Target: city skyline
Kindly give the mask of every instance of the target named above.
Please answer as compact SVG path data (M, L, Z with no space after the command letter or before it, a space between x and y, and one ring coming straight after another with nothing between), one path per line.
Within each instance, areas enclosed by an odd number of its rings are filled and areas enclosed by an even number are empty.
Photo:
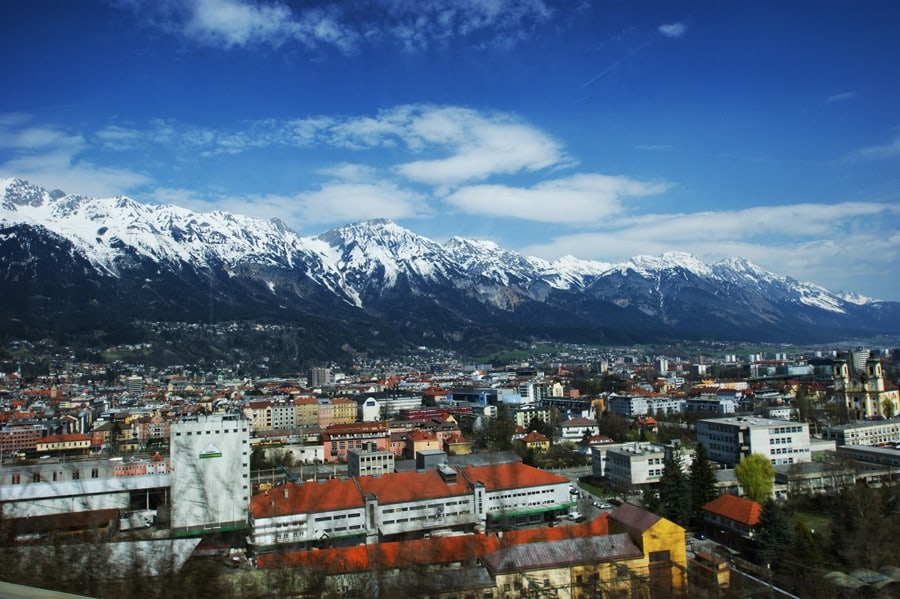
M897 98L900 7L878 1L787 6L769 2L740 6L712 2L621 4L534 1L298 4L286 2L97 0L89 2L10 2L0 8L6 94L0 99L0 177L20 177L45 187L102 197L123 194L148 203L172 203L200 211L223 210L265 218L278 217L303 236L350 222L383 216L439 242L454 235L495 241L503 247L551 260L566 255L615 263L635 255L684 250L708 262L737 255L779 274L881 299L900 300L900 282L888 275L900 266Z

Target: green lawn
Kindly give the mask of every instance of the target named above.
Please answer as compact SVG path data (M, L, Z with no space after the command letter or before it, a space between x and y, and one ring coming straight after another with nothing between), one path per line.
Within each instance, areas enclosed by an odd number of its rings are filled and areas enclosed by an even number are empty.
M826 535L830 533L831 521L830 517L819 512L803 511L799 510L794 513L793 518L796 523L803 523L808 529L813 530L818 534Z

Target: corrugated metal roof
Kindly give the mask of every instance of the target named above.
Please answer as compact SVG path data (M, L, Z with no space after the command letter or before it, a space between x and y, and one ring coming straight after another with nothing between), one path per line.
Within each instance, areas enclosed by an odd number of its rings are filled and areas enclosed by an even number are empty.
M553 542L535 543L514 546L491 553L482 558L483 563L494 573L563 567L583 563L592 563L616 560L637 558L643 555L641 551L633 542L627 533L583 538L566 539Z

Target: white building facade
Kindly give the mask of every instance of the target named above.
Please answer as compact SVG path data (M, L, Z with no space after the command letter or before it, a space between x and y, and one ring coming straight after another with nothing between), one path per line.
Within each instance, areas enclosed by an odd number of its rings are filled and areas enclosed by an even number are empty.
M188 417L171 425L171 484L172 504L171 527L174 535L193 535L209 531L245 528L251 494L250 473L250 423L238 414L213 414Z
M753 453L762 455L769 459L773 465L791 464L811 461L809 431L807 423L761 418L730 417L731 418L703 419L696 423L698 442L703 444L708 451L711 460L731 466L736 465L744 457Z

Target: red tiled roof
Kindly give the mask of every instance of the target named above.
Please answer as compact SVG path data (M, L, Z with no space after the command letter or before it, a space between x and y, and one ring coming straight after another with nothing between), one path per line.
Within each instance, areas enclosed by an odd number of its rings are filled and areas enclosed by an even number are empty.
M704 505L702 509L713 514L750 526L755 526L759 521L762 511L762 506L757 502L749 499L728 494L724 494Z
M377 496L379 505L409 501L461 495L470 493L469 486L463 477L457 477L457 482L453 484L446 484L436 470L398 472L385 476L378 477L368 476L358 477L357 482L364 495L371 493Z
M563 483L570 482L567 478L518 462L497 464L483 466L471 466L459 469L462 473L471 483L480 482L484 483L486 490L491 491L503 489L512 489L532 486Z
M414 442L419 441L423 441L436 440L436 436L432 432L425 430L418 429L411 432L407 435L408 439Z
M442 537L331 549L265 554L258 556L257 565L262 568L275 568L285 566L303 566L320 570L328 574L368 571L373 568L400 568L418 565L428 565L469 562L505 547L530 543L559 541L564 539L609 535L608 520L604 514L595 520L576 525L550 528L538 528L507 532L503 536L482 534Z
M545 436L537 431L533 431L521 439L525 443L540 443L547 442L550 440Z
M324 482L311 482L300 484L287 483L252 497L250 503L250 511L254 518L269 517L299 513L308 513L364 507L364 501L353 480L330 479Z
M46 436L39 442L43 444L68 442L87 441L91 441L91 437L81 434L71 433L73 434L62 434Z

